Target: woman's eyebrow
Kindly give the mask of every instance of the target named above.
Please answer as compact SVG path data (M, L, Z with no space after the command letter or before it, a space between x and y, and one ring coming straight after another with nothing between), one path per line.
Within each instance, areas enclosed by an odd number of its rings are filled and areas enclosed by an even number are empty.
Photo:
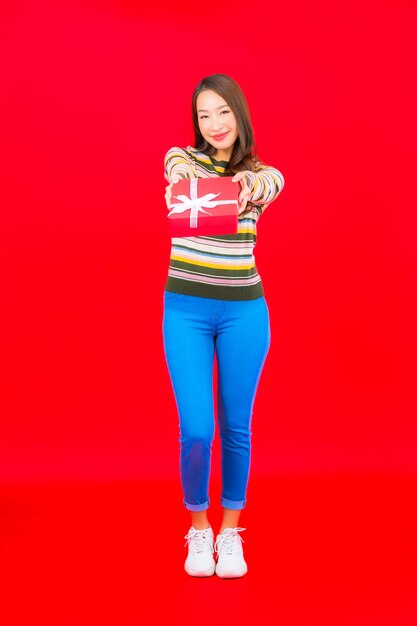
M221 105L215 108L217 109L215 110L220 109L224 107L227 107L228 106L226 103L225 105ZM198 112L208 112L208 110L200 109L199 108Z

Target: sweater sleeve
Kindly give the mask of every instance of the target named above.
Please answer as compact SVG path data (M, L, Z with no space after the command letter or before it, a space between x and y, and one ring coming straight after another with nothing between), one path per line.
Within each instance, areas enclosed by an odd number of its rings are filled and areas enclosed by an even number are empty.
M258 172L246 171L246 176L251 193L249 197L249 202L255 205L269 205L272 201L276 199L281 192L284 186L284 178L282 174L278 169L271 167L265 167Z
M197 177L191 160L187 153L184 149L177 147L173 147L169 149L164 158L164 177L170 184L174 175L176 175L182 179L186 178L188 179Z

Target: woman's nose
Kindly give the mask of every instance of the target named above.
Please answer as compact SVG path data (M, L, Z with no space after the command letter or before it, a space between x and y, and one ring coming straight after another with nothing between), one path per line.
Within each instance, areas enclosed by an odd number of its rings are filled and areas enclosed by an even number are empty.
M223 122L221 118L219 117L220 118L215 118L212 120L211 129L212 132L215 132L221 129L222 127Z

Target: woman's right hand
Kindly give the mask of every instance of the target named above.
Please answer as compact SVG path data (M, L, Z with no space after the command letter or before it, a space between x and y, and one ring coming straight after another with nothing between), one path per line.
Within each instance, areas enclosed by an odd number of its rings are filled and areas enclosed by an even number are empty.
M172 187L175 183L179 182L180 178L176 175L174 175L170 184L166 186L166 191L165 196L167 208L170 210L169 206L171 202Z

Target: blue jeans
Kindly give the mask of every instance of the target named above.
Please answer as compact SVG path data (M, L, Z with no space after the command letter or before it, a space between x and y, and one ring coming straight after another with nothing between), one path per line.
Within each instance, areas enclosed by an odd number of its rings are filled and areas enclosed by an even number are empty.
M252 411L257 387L270 344L270 329L268 308L264 297L245 301L235 301L212 299L164 291L163 335L165 355L178 410L180 437L180 471L185 507L191 511L202 511L209 507L209 480L212 445L215 429L213 387L213 375L214 355L217 355L218 377L217 404L221 447L222 486L221 506L238 511L245 507L250 464Z

